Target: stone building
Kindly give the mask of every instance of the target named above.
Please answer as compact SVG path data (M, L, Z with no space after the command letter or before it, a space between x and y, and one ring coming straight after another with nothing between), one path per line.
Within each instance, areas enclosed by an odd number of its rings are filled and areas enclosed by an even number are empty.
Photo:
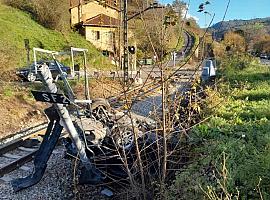
M116 39L115 35L117 30L119 26L119 17L118 0L70 0L71 26L79 30L80 33L85 36L86 40L90 41L94 46L102 51L104 55L107 55L111 57L114 56L116 48Z

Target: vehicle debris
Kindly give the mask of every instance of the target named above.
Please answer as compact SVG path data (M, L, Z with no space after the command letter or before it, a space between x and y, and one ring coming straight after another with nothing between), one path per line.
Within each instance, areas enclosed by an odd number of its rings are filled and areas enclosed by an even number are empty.
M45 109L45 113L49 119L49 123L44 137L39 149L34 158L34 173L27 177L14 180L11 182L15 192L31 186L39 182L44 174L47 164L46 164L63 130L63 129L70 135L62 141L67 150L67 154L71 157L79 157L80 161L80 170L79 184L90 184L94 185L108 182L117 179L128 179L127 167L133 166L136 161L136 142L140 150L154 160L156 160L155 153L151 147L156 145L157 138L156 133L149 130L153 130L153 123L148 123L142 118L135 115L131 116L126 113L114 111L105 99L90 99L89 88L86 66L84 66L85 95L85 99L81 100L77 99L69 83L65 74L61 69L61 65L56 58L57 52L39 49L40 52L50 54L54 61L58 71L58 75L64 83L64 90L68 94L63 94L56 84L58 80L54 79L47 63L36 63L35 68L47 91L32 91L36 100L52 103L49 108ZM76 48L77 51L85 52L85 50ZM123 162L123 157L127 158L127 163ZM152 165L148 165L151 172ZM106 194L111 195L107 191L105 191ZM137 174L134 170L132 173Z

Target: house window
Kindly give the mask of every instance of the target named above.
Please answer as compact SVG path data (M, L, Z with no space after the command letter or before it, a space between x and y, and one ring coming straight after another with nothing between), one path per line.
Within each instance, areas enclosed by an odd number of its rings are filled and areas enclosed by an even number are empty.
M96 31L96 40L100 40L100 31Z

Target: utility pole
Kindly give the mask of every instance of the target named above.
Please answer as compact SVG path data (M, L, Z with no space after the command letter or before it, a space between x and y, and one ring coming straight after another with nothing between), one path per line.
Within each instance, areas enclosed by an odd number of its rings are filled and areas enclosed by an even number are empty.
M129 72L129 67L128 50L128 25L127 8L127 0L123 0L123 31L124 47L124 61L123 65L124 75L124 83L127 84L129 77L128 70Z
M118 14L119 14L118 17L119 15L118 28L118 38L119 36L118 41L118 55L119 69L123 70L121 69L123 69L122 56L122 25L123 19L122 21L123 17L122 6L122 1L119 1L119 5L120 11Z
M123 7L122 11L123 23L123 33L124 47L124 51L123 55L124 57L123 64L124 78L124 82L126 85L129 79L129 59L128 40L128 21L140 15L149 10L154 9L160 8L164 8L163 6L159 6L158 3L154 3L149 6L143 10L137 13L130 17L128 17L127 12L127 0L123 0ZM147 3L148 5L148 0ZM122 60L121 61L122 63Z
M82 22L81 21L82 15L82 8L83 0L79 0L78 11L78 23Z

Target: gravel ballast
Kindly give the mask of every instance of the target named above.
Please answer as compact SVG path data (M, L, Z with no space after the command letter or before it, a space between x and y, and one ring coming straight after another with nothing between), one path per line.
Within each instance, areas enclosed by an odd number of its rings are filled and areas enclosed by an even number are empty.
M0 181L0 199L11 200L32 200L55 199L74 199L73 187L73 172L72 161L68 160L64 158L64 150L62 147L58 147L56 151L52 155L48 162L47 168L43 177L39 183L31 187L18 192L14 192L10 183L2 179L6 179L6 180L24 177L32 173L32 170L26 171L22 169L18 169L4 176ZM33 162L24 165L33 170Z

